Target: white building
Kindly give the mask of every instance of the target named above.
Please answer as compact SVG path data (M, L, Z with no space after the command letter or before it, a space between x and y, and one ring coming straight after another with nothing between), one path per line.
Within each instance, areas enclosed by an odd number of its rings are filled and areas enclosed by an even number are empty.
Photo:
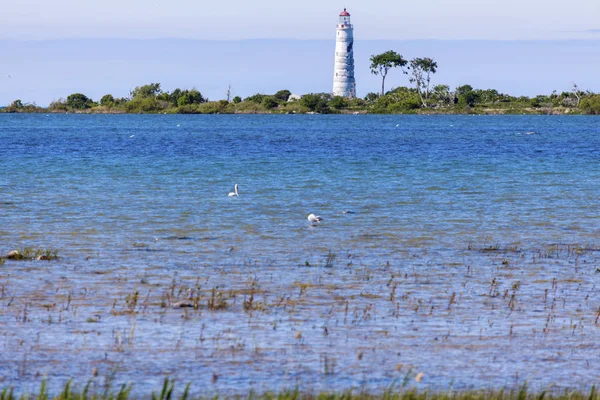
M335 61L334 72L333 95L351 98L356 97L356 86L354 74L353 39L353 27L350 21L350 15L344 7L344 11L340 14L336 35Z

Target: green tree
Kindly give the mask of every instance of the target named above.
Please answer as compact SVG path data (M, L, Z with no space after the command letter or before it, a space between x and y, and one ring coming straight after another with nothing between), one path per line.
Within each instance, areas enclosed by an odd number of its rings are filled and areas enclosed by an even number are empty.
M242 100L240 96L235 96L232 101L233 101L234 104L238 104L241 103Z
M497 102L500 96L497 90L493 89L488 89L486 90L478 90L476 91L478 94L481 102L485 104L493 104Z
M316 93L318 94L310 93L302 96L300 101L302 105L308 109L309 111L324 114L331 113L327 102L331 99L331 95L322 93Z
M458 99L458 105L461 107L474 107L478 100L478 96L471 85L463 85L456 88L456 95Z
M329 103L332 108L339 110L348 107L348 103L347 99L341 96L334 96L330 102Z
M277 107L279 104L276 99L272 96L267 96L263 98L262 104L265 108L270 109Z
M153 98L162 93L160 86L162 85L159 83L152 83L137 87L131 92L131 98Z
M427 102L429 98L431 75L436 73L438 65L432 58L415 58L410 62L411 76L408 80L415 85L421 101L424 107L427 107Z
M291 92L288 90L281 90L276 93L275 92L274 98L279 101L283 102L287 102L290 96L291 96Z
M181 107L187 105L200 104L206 101L205 100L199 91L195 89L190 90L186 90L182 92L177 99L177 106Z
M68 96L66 103L68 107L74 109L81 110L93 107L93 101L89 98L83 94L79 93L75 93Z
M438 103L447 104L451 104L450 87L447 85L442 84L434 86L431 94L434 99L438 101Z
M18 99L14 101L13 102L10 106L11 108L20 109L18 108L23 108L24 106L21 100L19 99Z
M115 102L115 101L114 97L110 94L106 94L101 98L100 103L101 106L111 107L114 106Z
M160 101L154 97L141 98L139 97L133 99L125 104L127 112L134 113L151 113L164 110L166 108L163 103L165 101Z
M374 107L374 111L380 113L392 113L409 111L417 109L421 107L421 103L416 89L404 87L397 87L384 95L379 97Z
M266 95L258 93L257 94L250 96L244 99L245 102L252 102L260 104L264 99L266 96Z
M383 96L385 93L385 80L388 73L391 68L401 67L402 68L408 63L401 55L392 50L376 55L372 55L370 59L371 63L370 68L372 74L381 76L382 80L381 95ZM408 74L403 68L403 73Z
M600 94L593 95L589 95L581 100L580 105L581 110L587 114L600 115Z
M365 97L365 101L369 102L367 103L372 103L376 101L380 96L380 94L373 92L369 92Z

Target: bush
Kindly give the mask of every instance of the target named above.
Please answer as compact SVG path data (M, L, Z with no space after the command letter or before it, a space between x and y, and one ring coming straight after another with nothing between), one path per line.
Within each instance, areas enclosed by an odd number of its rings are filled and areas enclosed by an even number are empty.
M302 106L306 107L309 111L324 114L330 113L331 111L329 108L328 101L331 97L330 95L321 93L322 94L307 94L301 97L301 102Z
M271 109L277 107L279 104L275 99L274 97L268 96L263 99L262 104L266 109Z
M131 113L150 113L160 111L166 109L165 102L161 102L155 98L151 97L143 98L137 97L132 100L126 104L126 110Z
M347 99L341 96L334 96L332 100L330 102L330 106L337 110L348 107L348 103Z
M580 103L580 107L583 112L587 114L596 115L600 115L600 94L596 94L586 98L582 99Z
M255 103L262 104L263 101L266 96L266 95L258 93L257 94L250 96L244 99L244 102L253 102Z

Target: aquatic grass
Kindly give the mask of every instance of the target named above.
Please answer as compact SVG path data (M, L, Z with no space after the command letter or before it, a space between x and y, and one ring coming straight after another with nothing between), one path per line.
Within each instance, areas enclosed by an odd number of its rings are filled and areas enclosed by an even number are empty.
M48 260L46 261L54 260L58 258L58 250L53 249L49 249L29 247L23 247L25 248L10 251L5 258L11 260L19 261L40 260Z
M414 374L409 371L398 388L396 379L383 392L370 392L364 389L358 391L351 389L336 391L325 391L321 392L303 391L298 387L277 392L266 391L262 393L258 393L251 390L246 394L223 396L208 393L191 395L191 383L187 384L181 394L177 395L175 379L165 378L159 392L154 390L150 396L135 393L133 385L122 384L116 392L112 387L112 379L104 388L104 392L91 391L91 380L85 385L82 391L73 390L72 380L67 381L58 394L51 394L48 390L47 380L43 380L37 393L16 395L14 387L5 388L0 391L0 400L123 400L145 398L150 398L154 400L188 400L192 399L205 400L216 400L220 398L263 400L416 400L600 400L594 385L589 391L565 389L561 391L551 390L530 391L527 382L514 389L484 389L432 391L420 389L413 384L419 384L423 377L423 373ZM335 363L329 362L325 356L324 375L335 375ZM218 380L218 376L213 375L213 384Z

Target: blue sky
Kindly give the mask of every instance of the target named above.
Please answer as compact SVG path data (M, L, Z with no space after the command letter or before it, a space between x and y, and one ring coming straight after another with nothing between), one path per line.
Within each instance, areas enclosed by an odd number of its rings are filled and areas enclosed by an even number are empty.
M195 87L212 99L222 99L230 83L235 93L243 97L259 92L272 92L284 88L300 93L331 91L335 29L339 12L346 6L351 13L355 29L357 92L360 97L379 88L379 79L369 73L368 58L373 53L394 49L407 57L434 57L440 66L433 82L454 86L468 83L480 88L493 88L515 95L530 95L568 90L573 82L585 89L600 91L600 76L596 72L600 63L600 5L597 0L421 0L414 2L387 0L328 2L309 0L294 3L270 0L207 2L200 0L105 0L98 2L75 0L20 0L3 3L0 15L0 106L17 98L42 105L75 92L82 92L96 99L107 93L125 97L134 86L160 81L166 90ZM406 78L394 70L388 79L388 88L409 84Z
M332 18L346 6L351 13L363 39L492 39L501 40L524 39L589 39L600 36L600 5L596 0L432 0L407 1L387 0L348 0L340 1L304 0L300 2L289 2L278 0L235 0L217 1L195 0L112 0L92 1L70 0L17 0L3 2L0 17L0 39L45 39L85 37L154 38L226 39L231 40L261 38L325 39L331 37Z

